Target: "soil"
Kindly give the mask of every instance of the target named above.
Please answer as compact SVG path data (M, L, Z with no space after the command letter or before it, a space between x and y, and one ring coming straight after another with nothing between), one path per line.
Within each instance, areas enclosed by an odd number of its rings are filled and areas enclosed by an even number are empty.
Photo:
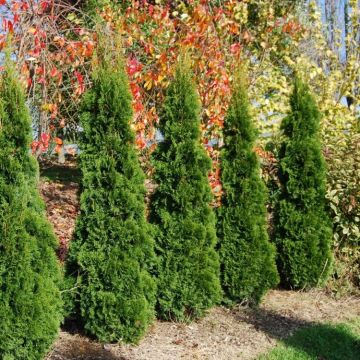
M269 292L259 308L255 309L239 306L230 310L222 307L213 308L202 320L189 324L156 321L142 341L137 346L122 344L100 344L80 334L61 331L58 339L46 360L173 360L177 359L226 360L238 359L247 360L254 359L275 346L278 340L289 336L297 329L317 323L328 322L344 322L360 317L360 297L350 297L337 300L320 291L301 292L273 290ZM56 178L56 172L49 171L50 177L43 177L40 186L40 190L46 203L48 218L52 223L60 244L59 257L61 261L65 259L69 243L73 233L77 214L79 210L78 195L79 186L74 172L65 180Z
M47 216L49 220L53 225L55 233L59 240L58 256L61 261L65 260L67 254L70 241L72 237L75 226L77 216L79 211L78 198L77 194L78 194L79 185L73 181L66 184L55 182L45 181L41 183L41 193L45 201L47 210Z
M54 347L46 360L175 360L179 359L224 360L240 359L245 360L256 359L260 354L268 351L275 346L278 340L289 336L296 330L302 327L324 322L346 322L360 317L360 299L355 297L346 299L336 300L319 291L301 292L272 290L268 293L260 307L255 310L240 306L231 310L221 307L214 308L200 321L190 324L186 324L156 321L139 345L100 344L78 334L72 334L62 331Z

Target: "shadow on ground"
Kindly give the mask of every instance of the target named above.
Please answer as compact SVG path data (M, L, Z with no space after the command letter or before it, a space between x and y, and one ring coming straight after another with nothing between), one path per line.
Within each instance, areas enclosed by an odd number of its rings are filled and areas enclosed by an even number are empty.
M290 352L280 351L275 350L274 355L267 357L261 357L262 360L269 359L286 360L299 359L334 360L360 360L360 332L356 336L349 326L341 324L334 325L325 324L288 317L272 311L261 309L248 309L244 311L235 311L234 315L238 321L245 322L252 325L257 331L261 331L265 333L271 338L277 340L281 340L286 347L290 348ZM360 325L357 325L357 330L360 331ZM300 353L302 355L295 355Z
M310 322L305 320L292 317L285 316L274 311L266 310L259 308L257 309L247 309L234 312L234 315L237 320L249 324L253 325L257 331L261 331L265 333L270 337L277 340L286 338L292 335L294 331L302 328L311 326L316 324L316 322Z
M47 165L42 164L40 172L41 177L46 178L53 182L60 182L66 185L67 184L72 182L79 183L81 180L81 172L79 168L74 166L75 165L70 166L66 164L65 165L54 163L46 164Z
M128 360L123 357L116 356L111 352L112 351L99 343L93 342L86 338L78 336L70 336L65 333L61 333L60 338L62 338L63 342L66 346L57 347L48 355L47 360Z
M310 328L301 330L291 337L284 340L285 345L294 349L297 349L309 355L311 358L323 360L360 360L360 338L350 333L349 328L343 325L331 325L319 324Z

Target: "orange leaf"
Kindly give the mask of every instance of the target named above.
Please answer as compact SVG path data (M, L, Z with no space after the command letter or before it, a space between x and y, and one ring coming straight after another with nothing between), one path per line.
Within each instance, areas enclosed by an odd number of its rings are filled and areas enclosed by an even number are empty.
M62 145L63 143L62 139L61 139L57 137L56 138L55 136L54 141L57 145Z

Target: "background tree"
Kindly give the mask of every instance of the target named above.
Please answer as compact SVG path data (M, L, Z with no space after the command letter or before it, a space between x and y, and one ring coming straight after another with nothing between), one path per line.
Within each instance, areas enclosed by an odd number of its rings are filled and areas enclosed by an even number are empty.
M0 81L0 289L0 358L8 360L13 359L42 359L56 337L61 319L61 300L59 288L61 276L55 253L57 242L51 227L46 218L43 204L37 191L38 169L36 161L29 153L31 138L30 118L23 91L12 64L7 54L6 66Z
M16 67L26 87L27 100L32 112L32 123L36 140L32 142L33 152L38 156L45 152L51 153L54 148L59 153L63 151L62 145L65 139L73 141L77 134L78 128L78 119L77 112L81 95L90 84L90 62L94 46L93 32L86 28L86 21L90 18L87 14L74 6L71 1L63 0L42 1L34 0L10 0L1 2L0 9L2 25L5 32L14 33L13 40L13 47L16 54ZM6 44L6 34L0 34L0 49Z
M154 180L158 186L152 198L151 219L157 226L156 250L159 257L158 292L158 313L161 318L184 321L201 316L205 310L215 304L220 298L219 269L218 257L215 251L216 239L214 214L209 204L212 198L211 192L207 177L211 167L211 163L200 141L199 102L190 72L185 62L181 62L177 67L175 77L168 89L160 119L160 130L164 137L154 154Z
M134 342L141 337L154 318L155 283L148 271L154 260L153 241L150 228L145 219L144 182L144 175L140 167L133 132L129 126L133 115L128 81L120 55L122 51L115 41L112 45L110 39L116 37L110 33L100 38L97 57L98 64L93 75L93 87L84 95L81 123L84 129L81 147L80 165L83 175L81 201L81 212L77 224L76 235L70 249L70 270L74 271L78 278L79 293L76 302L86 330L102 341L119 341Z
M240 69L236 78L229 109L224 124L224 145L221 155L221 178L223 189L222 205L219 210L219 221L218 230L220 246L221 274L223 288L227 297L233 301L246 301L252 304L258 304L266 291L278 283L278 276L275 261L275 249L269 242L267 231L266 208L266 188L260 175L259 161L254 150L256 134L249 111L249 105L244 74L239 73L244 69Z
M280 171L279 178L282 186L280 198L277 207L275 221L276 228L275 239L278 250L278 264L283 283L294 288L306 288L322 284L328 276L331 266L331 224L325 208L326 178L325 162L323 158L319 131L320 113L307 87L297 78L294 85L294 89L290 99L291 111L283 121L281 127L284 134L284 140L279 153Z

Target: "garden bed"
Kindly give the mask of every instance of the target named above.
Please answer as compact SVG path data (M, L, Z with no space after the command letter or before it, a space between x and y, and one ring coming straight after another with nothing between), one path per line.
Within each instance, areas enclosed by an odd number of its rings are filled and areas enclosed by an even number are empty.
M188 325L168 322L155 322L148 333L138 346L101 344L92 341L86 337L79 334L72 334L62 331L54 347L46 360L145 360L206 359L226 360L239 359L246 360L255 359L261 354L275 347L278 341L289 336L297 329L319 323L335 323L346 322L360 317L360 299L355 297L339 300L335 300L320 291L304 292L282 291L274 290L269 292L259 309L253 310L243 307L237 307L231 311L221 307L211 310L205 318L199 321Z
M319 323L338 323L360 318L360 297L350 297L337 300L320 291L301 292L273 290L268 293L260 307L255 310L239 306L231 310L221 307L214 308L201 320L191 324L184 324L156 321L148 333L138 346L106 344L95 342L83 335L62 330L47 360L142 360L203 359L216 360L239 359L246 360L255 359L261 354L275 347L278 341L289 336L297 329ZM52 223L61 245L60 258L64 258L73 232L78 211L78 177L71 165L68 170L62 169L57 173L56 168L43 171L40 189L46 203L48 218ZM61 173L62 179L57 176Z

